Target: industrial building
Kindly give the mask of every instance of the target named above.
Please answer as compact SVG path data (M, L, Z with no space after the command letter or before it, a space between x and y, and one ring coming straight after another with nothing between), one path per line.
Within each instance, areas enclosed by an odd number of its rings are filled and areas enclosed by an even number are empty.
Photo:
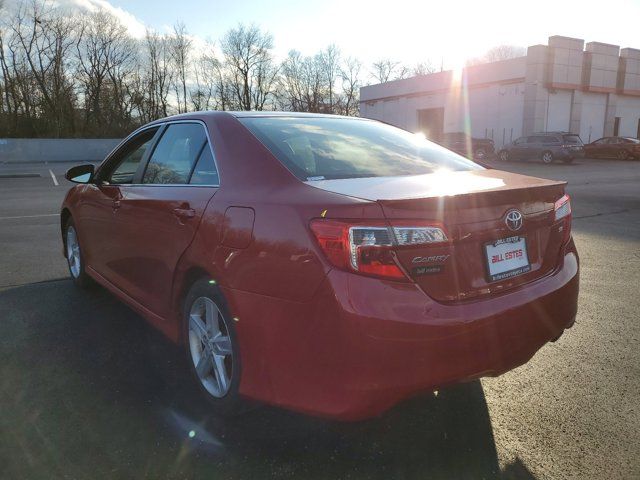
M444 133L466 131L474 137L493 139L497 149L523 135L543 131L568 131L579 134L585 144L606 135L640 137L640 50L602 43L560 36L551 36L547 45L528 46L527 56L466 67L460 72L446 71L363 87L360 91L360 116L376 119L413 131L421 131L430 138L437 139Z

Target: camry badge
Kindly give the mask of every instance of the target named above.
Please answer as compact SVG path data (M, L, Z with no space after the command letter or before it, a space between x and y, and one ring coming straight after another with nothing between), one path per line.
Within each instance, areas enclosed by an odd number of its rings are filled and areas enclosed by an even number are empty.
M520 211L514 209L506 213L505 219L505 223L508 228L513 231L517 231L522 227L523 223L523 217Z

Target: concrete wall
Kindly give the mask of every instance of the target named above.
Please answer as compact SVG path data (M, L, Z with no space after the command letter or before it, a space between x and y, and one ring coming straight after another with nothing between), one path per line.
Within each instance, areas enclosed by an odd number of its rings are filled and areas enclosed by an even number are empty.
M459 90L450 89L427 94L396 97L361 104L361 116L384 121L391 124L414 132L419 130L418 120L419 110L435 108L444 108L444 132L459 132L468 130L472 136L482 138L492 138L498 146L502 146L503 142L507 143L521 135L521 130L524 100L524 82L515 82L502 84L491 84L479 87L470 87L465 95Z
M121 139L0 139L0 163L37 162L59 162L70 161L74 162L93 161L100 161L119 143Z
M584 92L582 95L582 113L579 133L582 140L586 143L599 139L605 135L604 128L604 120L606 115L607 101L607 94L599 93L592 93Z
M443 132L469 131L475 137L494 139L497 146L501 146L503 141L508 142L521 135L524 98L524 83L525 57L465 68L465 78L457 77L450 71L398 80L361 88L360 115L367 118L378 119L411 131L419 131L419 111L425 109L444 108Z
M640 121L640 96L633 97L627 97L625 101L617 103L616 116L621 117L619 133L620 136L625 136L636 137L640 135L638 132Z

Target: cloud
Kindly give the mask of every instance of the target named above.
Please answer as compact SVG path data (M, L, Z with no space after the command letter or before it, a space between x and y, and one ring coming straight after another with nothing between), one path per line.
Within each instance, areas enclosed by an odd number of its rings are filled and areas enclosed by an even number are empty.
M113 6L109 1L105 0L57 0L61 5L65 5L87 11L93 12L102 10L112 14L114 17L118 18L127 29L132 37L139 38L143 38L147 27L132 14L122 8Z
M106 0L50 0L45 2L52 6L72 10L90 12L103 11L109 13L118 19L127 29L130 35L135 38L140 38L144 37L147 27L133 15L129 12L119 7L116 7ZM5 0L5 6L10 8L17 8L24 4L24 0ZM2 0L0 0L0 5L2 4Z

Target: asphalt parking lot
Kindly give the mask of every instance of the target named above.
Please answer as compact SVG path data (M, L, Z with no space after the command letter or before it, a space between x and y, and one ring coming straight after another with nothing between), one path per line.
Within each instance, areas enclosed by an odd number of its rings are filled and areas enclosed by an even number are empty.
M640 478L640 162L584 159L572 165L544 165L537 163L506 163L499 168L532 175L568 180L574 209L573 233L581 258L581 291L577 323L560 340L543 348L529 363L498 378L489 378L418 397L371 421L343 424L305 417L273 408L258 408L237 419L225 423L211 416L186 381L182 354L104 290L77 291L70 281L61 251L58 208L69 185L62 177L69 164L0 165L0 478L282 478L448 478L491 479Z

